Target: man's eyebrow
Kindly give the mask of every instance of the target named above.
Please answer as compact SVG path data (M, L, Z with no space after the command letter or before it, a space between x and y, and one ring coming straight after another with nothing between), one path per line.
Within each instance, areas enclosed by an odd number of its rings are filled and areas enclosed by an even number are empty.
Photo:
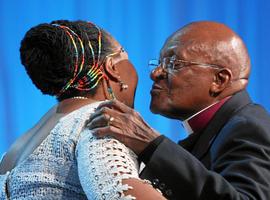
M172 45L174 46L168 46L170 47L166 48L166 52L163 51L165 50L161 51L160 52L159 56L160 58L165 57L169 57L175 54L174 48L175 50L177 47L177 45Z

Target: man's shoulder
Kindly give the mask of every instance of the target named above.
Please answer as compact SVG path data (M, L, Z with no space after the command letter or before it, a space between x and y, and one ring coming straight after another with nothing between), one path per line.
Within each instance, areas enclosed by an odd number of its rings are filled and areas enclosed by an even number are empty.
M237 144L244 143L251 143L261 145L259 144L268 143L270 147L270 117L266 110L260 105L251 103L247 105L233 114L230 118L224 125L219 132L215 140L212 145L213 149L218 148L218 146L224 146Z
M270 116L267 110L262 106L258 104L252 103L250 103L240 109L235 111L232 115L230 119L228 120L227 124L229 124L237 122L242 124L246 126L253 125L260 126L264 126L269 128L270 130Z

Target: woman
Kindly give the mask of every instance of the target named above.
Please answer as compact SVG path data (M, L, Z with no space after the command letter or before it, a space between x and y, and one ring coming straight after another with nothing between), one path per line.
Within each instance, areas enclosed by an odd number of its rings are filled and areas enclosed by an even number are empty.
M89 130L84 129L84 125L89 116L101 102L107 99L117 98L129 106L133 107L133 100L137 83L137 75L133 65L129 62L127 54L115 39L111 37L108 33L91 23L80 21L73 22L60 20L62 21L55 21L50 24L41 24L29 30L22 41L20 50L22 63L31 79L38 89L44 94L48 94L57 97L59 103L53 108L31 129L15 142L2 160L0 167L0 199L111 199L164 199L161 194L150 185L138 178L138 162L134 153L115 139L109 138L96 139ZM113 123L114 117L105 115L106 123Z

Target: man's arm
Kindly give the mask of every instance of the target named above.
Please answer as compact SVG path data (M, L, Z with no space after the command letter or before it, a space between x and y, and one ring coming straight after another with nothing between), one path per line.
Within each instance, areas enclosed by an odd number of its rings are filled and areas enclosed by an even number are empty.
M230 123L221 131L210 149L210 169L205 168L203 164L195 157L180 146L166 138L158 144L153 153L148 156L149 161L145 163L146 167L142 173L142 178L148 178L154 185L158 184L158 187L171 199L202 199L209 200L224 199L228 200L233 199L237 200L244 199L270 199L270 143L269 134L253 123L247 123L242 120L235 124ZM99 107L95 115L91 116L88 125L95 135L102 137L106 135L110 135L123 143L134 151L138 155L145 150L146 147L158 138L159 134L149 127L133 109L129 108L117 101L108 101ZM108 120L114 116L114 120ZM207 144L197 144L201 146Z
M140 177L151 180L154 185L161 189L164 194L170 199L203 199L207 200L216 199L236 200L245 199L270 199L270 154L269 135L261 130L257 127L244 122L233 124L233 128L228 133L225 129L218 136L210 150L211 158L211 166L210 170L206 169L200 161L180 146L166 138L160 143L154 152L150 157L144 159L148 160L146 166Z

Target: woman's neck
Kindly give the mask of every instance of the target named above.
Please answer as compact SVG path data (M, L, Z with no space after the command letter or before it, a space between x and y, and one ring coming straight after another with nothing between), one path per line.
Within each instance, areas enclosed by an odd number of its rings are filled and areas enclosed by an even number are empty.
M60 101L57 107L57 113L66 114L67 114L79 108L88 104L95 103L93 102L103 101L111 98L109 94L108 93L108 87L106 80L103 79L103 81L97 87L94 94L83 96L76 96Z
M89 98L81 96L76 96L71 98L65 99L60 102L59 103L57 107L57 111L55 112L63 114L67 114L75 110L80 108L81 107L86 105L89 104L99 101L106 100L104 99L99 99Z

